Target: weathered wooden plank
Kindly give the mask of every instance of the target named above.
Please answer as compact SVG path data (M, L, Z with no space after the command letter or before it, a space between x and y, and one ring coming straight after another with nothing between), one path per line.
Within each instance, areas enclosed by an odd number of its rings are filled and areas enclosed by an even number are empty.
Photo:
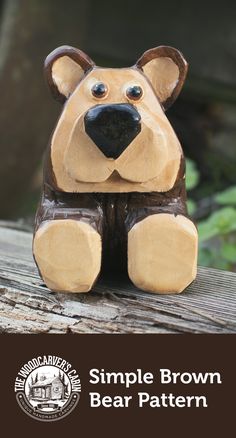
M50 292L43 284L38 275L31 253L32 236L30 232L20 230L21 224L14 230L14 224L0 223L0 329L2 333L236 333L236 274L207 268L199 268L197 280L182 295L162 295L148 294L138 290L125 278L105 278L97 284L92 293L86 294L62 294Z

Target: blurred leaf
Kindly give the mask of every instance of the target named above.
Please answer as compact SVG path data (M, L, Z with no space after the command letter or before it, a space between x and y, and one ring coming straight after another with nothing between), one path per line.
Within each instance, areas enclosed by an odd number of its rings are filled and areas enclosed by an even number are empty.
M226 270L230 270L230 263L222 258L220 256L219 258L215 258L215 259L212 265L211 266L217 269Z
M191 159L186 159L186 186L187 190L190 190L197 186L197 185L199 181L199 173L195 164L194 161L190 160Z
M196 210L196 204L192 199L188 199L187 202L187 206L188 212L190 216L193 215Z
M223 258L228 261L232 263L236 263L236 245L234 244L228 243L224 243L222 247L221 253Z
M208 248L201 248L200 246L198 256L198 261L199 265L204 266L212 266L214 265L213 260L213 255L212 251Z
M211 249L207 247L202 247L204 248L199 247L198 261L199 265L204 266L218 268L216 269L230 270L231 266L229 261L223 258L223 256L222 252L216 253L215 249Z
M211 217L209 217L209 218L199 223L198 226L199 238L200 242L202 242L211 238L218 235L219 233L219 232L218 228L214 227L212 227L211 221Z
M210 218L212 226L214 227L214 226L218 228L218 229L221 234L225 234L236 230L236 209L231 207L225 207L213 213Z
M214 198L218 204L223 205L236 205L236 186L233 186L215 195Z
M236 209L231 207L225 207L213 213L210 217L203 221L198 224L199 236L200 241L204 241L218 235L223 235L231 232L236 230Z

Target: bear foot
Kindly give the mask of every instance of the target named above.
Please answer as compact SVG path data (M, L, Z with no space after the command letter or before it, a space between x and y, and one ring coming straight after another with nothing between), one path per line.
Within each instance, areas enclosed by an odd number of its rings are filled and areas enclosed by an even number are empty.
M37 231L34 238L33 249L34 256L42 277L48 288L54 291L73 292L86 292L91 289L99 274L101 266L101 253L102 247L100 235L93 227L84 222L69 219L67 220L57 220L44 222Z
M197 270L197 262L198 236L196 228L192 222L184 216L164 213L150 215L150 216L135 224L128 234L128 271L131 281L139 288L143 290L158 293L180 293L195 279Z

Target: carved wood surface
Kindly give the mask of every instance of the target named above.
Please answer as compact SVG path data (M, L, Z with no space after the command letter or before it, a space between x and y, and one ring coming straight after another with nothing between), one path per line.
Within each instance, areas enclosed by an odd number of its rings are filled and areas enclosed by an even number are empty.
M104 278L89 294L70 294L52 293L43 285L32 258L31 252L32 234L20 223L0 222L0 329L2 333L56 333L60 334L71 333L236 333L236 274L207 268L199 268L197 280L182 295L169 295L163 296L145 293L138 290L125 279L115 278Z

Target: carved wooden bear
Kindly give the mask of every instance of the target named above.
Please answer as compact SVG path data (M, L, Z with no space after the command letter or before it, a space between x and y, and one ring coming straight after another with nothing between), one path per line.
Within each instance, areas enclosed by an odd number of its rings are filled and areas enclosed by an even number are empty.
M91 59L81 51L69 46L63 46L52 52L47 58L45 64L46 77L53 94L64 106L47 151L45 166L42 198L37 213L33 249L35 259L42 277L47 286L54 291L85 292L90 290L98 277L101 269L101 262L110 269L128 267L128 275L136 286L146 291L161 293L179 293L194 280L196 274L198 237L196 227L187 215L186 204L184 157L180 144L164 112L174 101L182 88L187 72L187 64L181 53L174 48L162 46L146 51L133 67L117 69L97 67Z

